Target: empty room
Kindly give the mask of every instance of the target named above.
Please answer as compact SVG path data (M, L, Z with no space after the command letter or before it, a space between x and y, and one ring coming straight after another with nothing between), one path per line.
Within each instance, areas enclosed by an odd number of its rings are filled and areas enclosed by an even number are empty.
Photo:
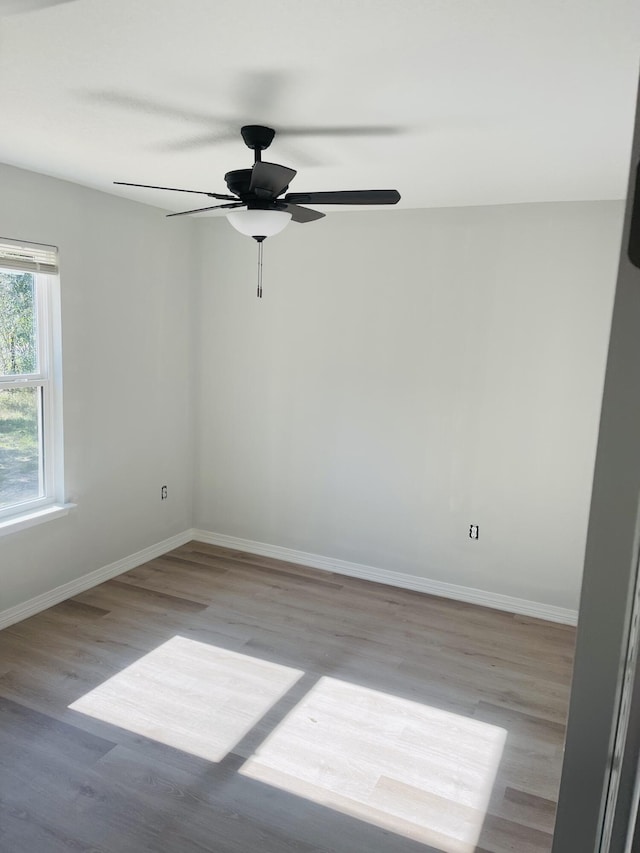
M592 853L553 845L562 774L605 375L624 228L640 56L640 10L629 0L434 2L419 0L182 0L0 0L0 109L0 724L0 853L510 853Z

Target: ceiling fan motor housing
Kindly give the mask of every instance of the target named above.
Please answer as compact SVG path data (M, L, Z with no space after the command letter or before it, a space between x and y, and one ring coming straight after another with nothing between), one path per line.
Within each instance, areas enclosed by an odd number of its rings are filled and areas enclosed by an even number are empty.
M250 190L253 171L252 169L241 169L239 170L233 170L225 174L225 181L230 192L237 196L250 207L265 209L272 209L276 203L276 200L270 192L262 191L258 188L254 190ZM284 193L288 186L282 190Z
M248 194L252 175L252 169L241 169L229 171L225 175L225 181L230 192L241 198Z

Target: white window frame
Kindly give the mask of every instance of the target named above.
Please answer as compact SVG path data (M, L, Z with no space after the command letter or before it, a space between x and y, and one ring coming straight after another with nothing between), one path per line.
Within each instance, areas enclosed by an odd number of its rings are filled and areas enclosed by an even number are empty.
M41 415L39 419L40 473L41 495L35 498L0 508L0 536L67 514L72 505L64 503L63 464L61 323L59 278L57 274L18 266L13 263L3 264L2 249L6 242L0 238L0 270L8 272L30 272L34 277L36 321L36 340L38 351L37 372L0 378L0 389L10 389L30 387L41 388Z

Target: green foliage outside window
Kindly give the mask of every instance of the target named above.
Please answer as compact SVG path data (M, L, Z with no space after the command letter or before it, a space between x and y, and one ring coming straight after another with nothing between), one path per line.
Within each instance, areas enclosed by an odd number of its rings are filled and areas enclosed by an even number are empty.
M34 295L34 282L33 275L29 273L18 273L0 272L0 375L31 373L37 370L36 355Z
M38 406L39 390L33 387L0 389L0 507L37 497L39 493L39 463ZM32 274L19 272L0 272L0 377L32 373L38 370L37 358L35 309L34 298L34 278Z

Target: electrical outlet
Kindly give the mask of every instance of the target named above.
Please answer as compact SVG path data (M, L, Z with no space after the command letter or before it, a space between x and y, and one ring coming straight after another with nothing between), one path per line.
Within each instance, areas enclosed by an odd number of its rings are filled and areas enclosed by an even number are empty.
M469 538L475 540L479 539L479 525L477 525L471 524L469 530Z
M161 486L161 500L166 500L168 496L168 490L166 485Z

